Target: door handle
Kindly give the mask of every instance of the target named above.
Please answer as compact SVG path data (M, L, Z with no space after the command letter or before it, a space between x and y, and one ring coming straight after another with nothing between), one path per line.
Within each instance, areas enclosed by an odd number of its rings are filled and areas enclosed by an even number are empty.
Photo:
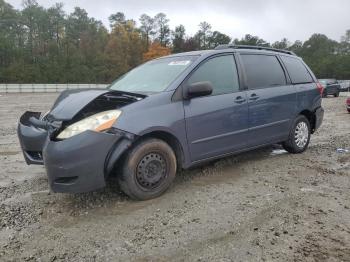
M234 102L239 104L244 102L247 100L241 96L239 96L235 98Z
M259 99L260 97L256 94L255 93L251 95L249 99L249 100L254 101Z

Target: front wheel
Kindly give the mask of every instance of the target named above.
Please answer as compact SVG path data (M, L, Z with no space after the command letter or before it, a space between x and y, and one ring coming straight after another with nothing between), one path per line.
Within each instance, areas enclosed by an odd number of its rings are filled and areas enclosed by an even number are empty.
M304 152L307 148L310 141L311 132L310 131L310 124L308 120L305 116L301 115L295 119L295 120L293 124L292 129L290 132L288 140L286 141L282 144L285 150L291 153L295 154Z
M169 187L175 178L176 172L176 158L174 152L170 146L162 140L151 138L142 141L135 146L127 153L122 170L122 173L118 175L118 181L122 191L135 200L145 200L157 197L164 193Z

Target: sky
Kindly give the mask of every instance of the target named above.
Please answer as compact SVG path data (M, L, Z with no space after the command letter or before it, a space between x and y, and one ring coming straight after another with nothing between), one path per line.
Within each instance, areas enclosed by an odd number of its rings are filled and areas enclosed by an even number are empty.
M170 20L171 29L180 24L185 25L187 35L194 35L198 30L199 22L206 21L212 25L212 30L217 30L228 35L233 38L240 38L247 34L256 35L270 42L280 40L285 37L292 42L296 40L306 40L314 33L322 33L335 40L339 41L341 37L350 26L350 0L344 0L244 0L173 0L98 0L36 0L39 4L47 8L58 2L62 2L67 13L72 12L75 6L83 8L88 12L90 16L102 21L109 28L108 16L113 13L123 12L128 19L133 19L137 21L141 14L145 13L152 16L160 12L165 13ZM4 0L18 9L22 9L22 0Z

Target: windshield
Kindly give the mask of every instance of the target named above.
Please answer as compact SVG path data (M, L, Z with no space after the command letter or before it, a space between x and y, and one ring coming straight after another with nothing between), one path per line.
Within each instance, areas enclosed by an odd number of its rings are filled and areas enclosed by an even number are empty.
M163 91L198 57L196 56L181 56L175 57L164 58L153 60L142 65L130 71L121 77L111 84L110 89L138 93L154 93Z

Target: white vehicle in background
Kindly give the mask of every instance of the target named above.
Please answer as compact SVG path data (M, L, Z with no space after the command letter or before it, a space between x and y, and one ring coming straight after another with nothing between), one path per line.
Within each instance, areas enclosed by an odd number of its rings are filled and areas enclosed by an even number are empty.
M338 81L340 85L340 91L342 92L346 92L346 91L350 92L350 80L340 80Z

